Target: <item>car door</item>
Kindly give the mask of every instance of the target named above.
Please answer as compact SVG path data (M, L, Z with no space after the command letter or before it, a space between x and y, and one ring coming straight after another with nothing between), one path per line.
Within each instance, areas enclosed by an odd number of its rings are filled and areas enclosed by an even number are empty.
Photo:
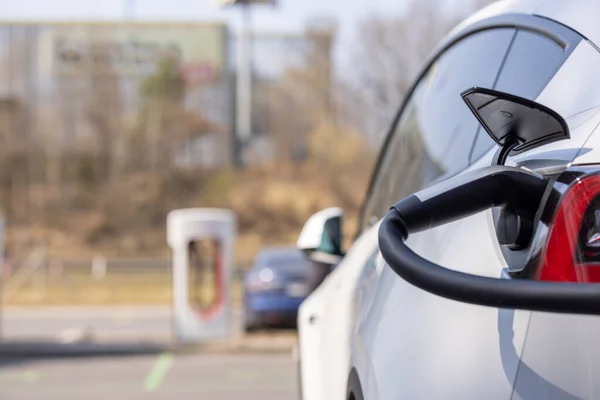
M519 31L508 54L495 89L537 101L556 111L566 119L570 130L570 140L550 144L508 159L506 165L524 167L544 175L558 175L572 164L578 156L587 154L592 147L587 145L592 134L597 135L597 128L600 123L600 89L594 76L600 68L600 53L587 40L573 41L571 51L566 51L549 37L537 32ZM507 380L512 377L512 398L524 400L542 398L562 399L595 398L599 395L594 372L599 370L600 349L588 345L595 342L595 335L600 327L600 319L596 318L505 310L496 310L497 345L481 351L487 355L498 355ZM513 250L498 244L495 233L497 210L490 210L457 223L454 234L447 240L445 253L438 260L455 269L476 274L499 277L501 268L506 268L514 274L524 275L535 265L530 247L520 250ZM517 342L513 338L516 325L526 326L526 340ZM486 166L491 153L488 152L477 166ZM473 251L473 243L463 238L478 238L476 247L482 251ZM473 330L481 335L485 331L480 327ZM464 325L458 330L467 330Z
M396 276L388 267L384 267L376 284L372 301L362 312L353 343L353 364L357 368L365 398L374 399L403 398L511 398L530 318L529 312L507 312L463 304L437 297L411 286ZM494 27L468 35L442 53L429 68L415 87L412 97L400 118L398 129L402 130L402 119L414 112L423 146L421 165L432 164L441 170L438 180L466 171L490 166L494 153L491 142L471 115L464 114L458 106L461 92L473 86L493 88L535 100L539 96L581 42L581 37L564 27L536 17L513 24L515 29ZM493 213L488 211L463 220L411 236L408 242L413 251L433 262L466 272L497 277L509 266L496 238ZM373 193L382 197L371 213L377 216L403 197L419 189L418 184L407 182L406 168L414 168L415 160L403 162L401 167L396 166L409 142L405 141L383 158L379 186L375 183ZM569 144L573 158L590 133L591 121L581 134L574 135ZM386 180L392 189L386 192Z
M470 152L477 134L478 124L460 98L460 92L474 86L493 87L505 56L516 31L511 28L499 28L473 34L452 46L435 60L418 81L395 123L395 128L386 145L364 212L363 223L367 224L382 217L393 203L403 197L435 182L457 174L468 168ZM397 284L403 284L382 264L378 279L364 283L364 298L370 298L363 305L360 321L353 342L353 364L358 368L366 399L397 398L389 393L382 393L377 381L391 373L389 357L397 351L409 351L408 358L416 358L418 353L417 346L396 349L385 343L388 335L406 338L407 342L419 340L416 327L426 322L412 312L414 292L411 287L392 289ZM445 238L452 233L453 227L446 226L418 235L414 235L409 242L412 248L428 258L438 258L444 249ZM408 370L402 370L406 375L415 379L405 386L409 398L432 398L409 388L421 380ZM401 320L401 325L389 320L394 309L398 314L394 321ZM467 63L468 58L477 59L477 63ZM385 364L388 369L388 374L382 368Z
M600 82L596 77L600 68L600 51L585 39L579 42L560 69L546 82L539 82L539 89L527 88L529 82L535 82L531 75L523 74L524 55L530 46L540 46L538 38L535 44L530 37L518 60L512 60L514 68L505 70L506 87L521 96L530 98L555 110L565 118L570 128L571 140L551 144L520 155L508 158L507 165L527 167L542 174L557 174L562 170L573 165L598 164L598 153L593 157L598 141L600 118ZM517 377L514 384L513 399L529 400L542 397L552 399L591 399L600 397L600 386L596 377L600 369L600 347L595 345L600 327L600 317L561 315L547 313L531 312L526 339L521 353ZM501 248L508 269L518 271L530 267L523 258ZM498 327L508 332L514 312L506 310L498 313ZM512 349L505 340L504 346L506 353L514 357ZM493 212L488 212L488 225L493 226ZM459 229L469 229L464 223Z
M355 242L342 261L321 284L305 301L300 308L299 325L301 364L302 397L306 399L335 399L344 398L350 359L350 341L354 318L353 307L355 299L357 281L364 268L365 264L369 264L377 247L377 224L366 230Z
M473 86L493 86L506 52L514 35L514 28L503 28L477 34L452 47L451 53L439 57L414 87L404 106L394 122L392 131L384 146L363 211L361 226L368 227L380 220L394 202L437 181L453 176L468 167L472 147L477 133L478 123L470 114L458 95L465 88ZM381 273L381 264L377 264L374 256L365 263L359 283L355 306L356 310L363 309L362 299L368 297L368 293L373 291L377 276ZM472 54L478 61L478 68L465 69L461 62ZM441 229L437 232L440 236L435 241L442 241L446 231ZM397 174L402 174L403 178L399 180ZM449 129L453 135L445 134ZM375 254L379 249L373 248Z

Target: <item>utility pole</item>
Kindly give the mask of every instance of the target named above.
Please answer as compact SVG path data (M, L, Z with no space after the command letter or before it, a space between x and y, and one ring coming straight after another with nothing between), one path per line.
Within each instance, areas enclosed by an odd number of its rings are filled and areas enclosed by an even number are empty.
M252 48L251 7L249 2L245 1L239 3L241 10L242 22L236 40L236 134L237 138L235 161L237 166L244 166L244 150L252 135Z
M252 83L253 75L252 49L253 45L252 34L251 7L255 4L261 4L276 5L277 0L216 0L222 6L238 6L241 10L241 20L240 29L236 39L236 78L235 123L234 158L236 166L241 167L244 163L244 149L251 139L252 133Z

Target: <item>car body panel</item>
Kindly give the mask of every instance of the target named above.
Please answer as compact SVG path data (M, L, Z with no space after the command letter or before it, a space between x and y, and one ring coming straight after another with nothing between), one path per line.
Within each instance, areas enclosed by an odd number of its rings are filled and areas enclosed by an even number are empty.
M344 296L337 296L332 284L322 287L314 301L314 310L337 300L336 307L349 307L341 304L345 299L352 304L354 318L332 316L328 324L306 335L302 330L300 339L305 348L311 343L313 353L303 361L302 374L310 374L316 368L318 377L307 379L303 385L304 399L342 399L337 379L329 380L331 367L336 365L347 374L354 367L365 399L479 399L596 398L600 393L600 383L593 380L600 365L600 347L590 350L589 345L600 331L600 319L596 317L568 316L497 309L465 304L435 296L410 285L396 275L359 240L351 249L341 265L352 265L353 272L346 277L355 279ZM545 145L507 160L507 165L522 166L542 174L555 173L575 164L600 163L600 81L596 76L600 68L600 55L594 43L580 39L570 51L568 57L534 100L557 111L566 119L571 135L570 139ZM500 278L508 265L496 238L492 211L488 210L456 222L410 236L407 245L420 256L451 269L478 275ZM577 15L589 10L597 20L597 5L587 1L559 2L544 0L506 1L491 5L455 28L440 44L437 51L445 48L464 34L487 24L493 19L507 26L518 20L519 24L536 15L569 24L592 40L595 35L600 39L600 24L595 28L587 21L577 21ZM346 337L345 331L352 333L350 365L346 365L345 345L332 348L324 344L326 335ZM491 165L496 148L491 148L468 168L458 174ZM307 310L313 296L306 300Z
M506 0L492 3L467 18L460 23L453 29L449 33L441 42L434 52L434 53L438 51L449 42L453 40L471 26L476 24L484 20L508 13L515 14L523 14L530 15L546 0L528 0L524 1L514 0Z
M366 399L405 398L409 399L466 398L509 399L519 363L519 354L523 347L529 316L529 312L517 312L509 349L499 347L501 332L498 323L498 310L464 304L435 296L412 286L398 277L386 266L383 271L370 308L363 310L353 338L352 365L357 369ZM486 211L460 221L410 236L408 243L414 251L431 261L452 269L497 278L506 265L496 243L491 213ZM474 169L491 162L491 153L470 168ZM467 233L478 239L475 243L462 240ZM477 376L476 383L468 377ZM495 257L489 257L490 251Z
M323 400L344 398L349 368L351 331L349 327L354 325L353 319L355 314L353 307L357 306L354 300L358 278L369 258L377 248L377 234L378 224L359 237L342 261L300 307L298 321L302 394L304 399Z
M600 15L600 2L593 0L571 0L567 1L561 0L545 0L536 7L533 13L558 22L570 27L584 36L596 45L600 44L600 26L598 23L598 15Z
M386 265L375 291L373 302L363 310L353 338L352 365L358 372L365 398L371 399L408 398L480 399L593 398L600 388L590 373L599 369L600 350L589 357L589 346L582 346L580 338L587 337L587 345L597 336L600 318L594 317L571 316L565 318L550 314L494 309L465 304L435 296L416 288L399 278ZM552 161L564 169L575 161L600 162L594 143L598 140L600 92L595 90L595 83L589 83L600 69L600 55L590 43L582 41L536 100L566 116L571 132L571 139L546 145L509 159L507 165L526 165L535 170L544 170L542 161ZM507 265L496 239L492 214L491 210L412 236L407 243L411 249L426 259L457 271L499 278ZM489 165L496 149L492 149L466 171Z
M305 297L293 297L283 293L257 293L246 296L245 302L250 310L255 312L274 311L297 311L304 298Z
M507 165L515 165L525 160L540 159L552 160L556 162L563 161L565 166L574 161L579 164L598 160L597 147L593 146L593 142L588 142L600 122L600 80L595 78L600 68L600 53L587 42L582 41L577 47L539 96L535 100L559 113L568 122L571 138L568 140L551 143L514 157L510 157Z
M518 378L515 384L513 399L521 399L526 400L538 398L573 400L578 399L595 399L600 397L600 383L597 378L600 368L600 347L595 345L600 331L600 318L592 316L580 316L543 313L532 313L527 336L527 341L522 354ZM505 310L508 325L510 321L512 311Z
M565 167L577 159L578 163L599 158L595 153L585 157L594 148L586 145L600 122L600 80L596 79L597 71L600 71L600 53L586 41L581 41L537 98L533 100L550 108L560 114L567 122L570 132L570 139L547 144L521 154L509 157L506 165L521 165L527 160L552 160L557 165L561 164ZM593 104L597 107L589 107Z
M293 247L277 247L264 249L257 255L254 267L247 273L244 282L244 315L246 327L250 328L278 323L295 323L299 306L309 293L307 281L308 269L308 262L300 251ZM260 280L259 276L262 270L269 270L270 281L264 283L266 287L254 287L251 281Z
M600 3L595 0L507 0L495 2L489 5L466 19L454 28L442 42L444 43L459 35L465 29L483 20L501 15L512 14L516 14L537 15L560 23L576 31L592 42L596 47L600 47L600 26L598 23L598 15L600 15Z

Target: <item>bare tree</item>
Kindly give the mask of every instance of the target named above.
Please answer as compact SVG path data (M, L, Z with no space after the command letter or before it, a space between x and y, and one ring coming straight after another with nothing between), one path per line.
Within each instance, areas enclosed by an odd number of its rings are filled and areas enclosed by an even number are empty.
M8 219L17 216L27 216L30 202L29 184L35 179L32 175L32 169L36 163L40 163L39 159L31 156L35 154L35 116L33 110L35 106L35 97L32 72L35 64L35 53L36 49L31 39L31 31L12 26L4 27L5 33L1 51L4 55L0 61L0 71L4 72L1 77L5 96L0 99L0 139L2 143L0 153L0 162L2 166L0 189L3 193L3 211Z
M97 148L97 169L99 180L108 180L113 172L114 153L113 148L121 128L122 109L119 77L116 73L110 45L92 40L89 44L91 54L88 67L89 91L89 100L86 112L87 119L93 131Z
M318 18L308 22L305 37L287 45L286 50L300 52L303 57L303 65L288 68L280 79L258 83L255 98L258 104L257 110L267 115L265 127L274 145L277 162L302 161L306 156L308 145L308 136L319 124L330 123L335 120L336 106L334 100L334 88L332 52L336 33L336 25L334 20Z
M158 62L156 72L145 79L142 86L142 101L138 123L138 128L142 136L147 155L145 162L150 169L160 169L164 170L172 167L174 153L184 150L194 139L209 134L224 134L224 129L206 118L203 114L203 109L190 110L185 104L190 88L179 72L179 66L175 60L164 58Z
M429 54L441 39L463 18L477 9L491 2L491 0L475 0L460 10L449 10L447 4L439 0L412 1L401 17L385 17L372 15L364 19L358 27L355 52L351 60L352 68L346 71L344 97L345 119L350 120L363 132L371 137L376 142L380 141L394 114Z

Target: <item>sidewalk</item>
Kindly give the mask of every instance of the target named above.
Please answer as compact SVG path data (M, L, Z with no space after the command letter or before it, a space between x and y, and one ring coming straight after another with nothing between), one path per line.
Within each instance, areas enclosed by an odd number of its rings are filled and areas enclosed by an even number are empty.
M156 354L164 352L185 353L295 353L297 344L297 338L295 334L279 333L265 333L248 336L234 337L230 339L200 344L179 344L171 341L129 340L107 340L91 342L84 342L62 343L57 341L41 340L12 340L0 341L0 356L4 355L23 356L27 355L34 356L82 356Z
M173 352L230 353L288 353L294 351L297 343L296 331L259 332L248 335L242 331L240 310L234 310L232 317L232 332L229 338L201 344L178 344L171 329L171 310L167 307L125 307L6 307L0 315L0 354L9 355L84 355L157 353L167 351Z

